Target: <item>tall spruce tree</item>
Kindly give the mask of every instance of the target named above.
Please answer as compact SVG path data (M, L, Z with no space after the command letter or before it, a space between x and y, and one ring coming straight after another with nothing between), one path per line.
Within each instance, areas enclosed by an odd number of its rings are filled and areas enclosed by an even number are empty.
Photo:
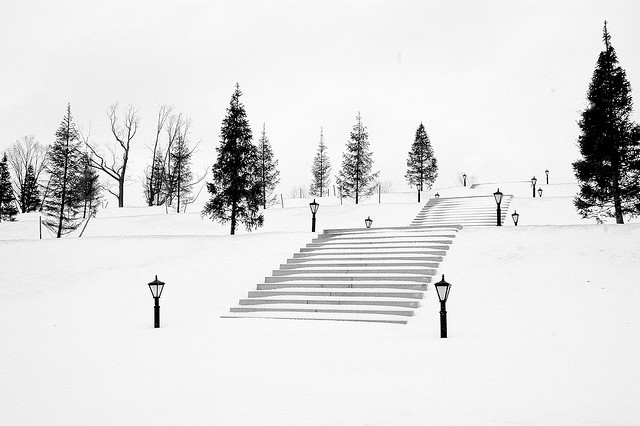
M309 192L312 195L322 197L329 187L330 183L330 177L331 167L327 152L327 148L324 143L323 130L321 126L320 139L318 149L312 165L312 181Z
M434 155L433 149L423 123L420 123L416 131L414 141L408 154L407 165L407 171L405 177L410 185L418 186L421 185L423 189L430 189L437 178L437 161Z
M268 205L275 201L275 197L272 196L274 189L280 180L279 175L279 171L277 170L278 160L274 158L274 155L269 140L266 135L264 122L261 136L258 142L257 150L258 158L257 162L258 174L262 191L261 201L264 209L266 209Z
M213 182L206 184L211 197L204 207L202 214L224 223L231 222L230 234L234 236L238 222L243 223L248 231L263 225L264 217L259 211L261 201L262 186L257 173L257 149L252 143L252 133L246 115L245 107L240 101L241 92L238 83L231 99L230 104L222 124L220 144L217 148L217 159L212 168Z
M94 216L97 211L98 203L100 197L101 189L102 189L99 183L99 176L96 169L92 166L92 162L90 157L90 153L86 152L81 154L79 172L77 183L77 187L74 192L77 198L78 205L82 205L82 217L86 219L87 213Z
M368 134L365 126L363 125L360 113L358 113L355 124L350 135L350 139L347 143L345 152L343 154L342 168L336 178L336 182L340 189L340 196L343 197L355 198L355 204L358 204L360 196L366 197L372 194L375 188L375 180L377 179L379 172L371 173L373 162L372 154L369 150L369 145Z
M18 211L16 207L12 188L10 172L9 171L7 154L5 152L2 159L0 162L0 222L4 221L14 221Z
M605 21L603 35L605 50L600 53L587 96L590 105L583 111L579 125L581 132L578 141L582 159L573 163L574 173L580 184L580 190L573 203L583 218L593 218L601 224L603 217L615 217L616 223L620 224L624 223L624 215L636 216L639 212L640 200L640 132L637 125L631 121L632 107L631 88L624 70L619 66L617 56L611 44L611 38Z
M40 193L37 180L35 174L33 165L29 165L26 171L20 195L21 205L25 212L30 212L38 210L41 204Z
M76 229L80 224L82 219L80 213L80 198L77 193L81 171L81 152L79 148L78 133L71 114L70 104L68 104L67 112L55 134L56 138L54 144L48 152L48 170L50 177L47 197L43 207L45 215L44 225L53 232L57 238Z
M176 197L177 205L177 213L180 213L181 207L181 203L188 199L192 189L191 182L193 177L191 169L191 160L193 151L190 150L186 134L180 134L173 144L171 152L171 169L169 175L170 185L172 188L172 195Z

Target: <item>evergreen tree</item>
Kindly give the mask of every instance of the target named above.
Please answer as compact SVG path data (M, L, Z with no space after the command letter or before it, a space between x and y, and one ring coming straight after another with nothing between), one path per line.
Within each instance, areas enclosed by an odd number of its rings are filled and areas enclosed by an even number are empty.
M434 155L430 141L424 126L421 122L416 131L415 138L410 151L408 153L406 178L408 183L417 187L420 185L426 190L431 188L437 177L437 161Z
M57 238L76 229L81 223L79 198L77 195L77 191L81 165L81 153L79 149L78 133L71 115L70 103L68 104L67 112L55 134L56 138L54 144L48 152L48 171L50 175L48 194L43 208L45 215L44 225L49 229L54 232Z
M157 205L161 205L164 201L163 190L164 192L164 181L167 174L165 169L163 148L161 146L157 146L156 151L152 159L152 165L146 167L144 191L145 198L150 206Z
M360 195L367 197L372 194L375 188L375 180L377 179L379 172L371 173L373 162L372 154L369 150L368 134L364 125L363 125L360 113L358 113L356 122L350 135L350 139L347 143L346 150L343 154L342 168L336 178L336 182L340 189L340 197L351 197L355 199L355 203L358 204Z
M258 142L257 150L258 158L257 162L258 174L262 191L261 197L261 201L264 209L266 209L268 204L273 203L275 199L272 195L275 188L279 181L279 171L277 170L278 160L274 159L274 155L269 140L266 135L264 122L261 136Z
M617 223L624 223L623 215L628 214L635 217L639 212L640 200L640 132L637 125L631 121L632 107L631 88L624 70L619 66L617 56L611 44L606 22L603 31L605 50L600 53L587 96L590 105L583 111L579 125L581 133L578 139L582 159L573 163L574 173L580 184L580 191L574 199L574 205L583 218L595 218L600 224L603 217L615 217Z
M18 212L16 207L12 189L10 173L9 171L7 154L5 153L0 163L0 222L3 220L13 221Z
M230 234L234 235L238 221L244 224L246 229L250 231L263 225L264 217L259 212L262 188L257 172L257 149L252 143L252 133L246 115L244 106L240 101L241 92L238 83L232 96L221 130L221 142L217 149L217 159L212 168L213 182L206 184L211 197L204 207L202 214L224 223L231 222Z
M321 128L320 139L318 149L312 165L312 181L309 192L312 195L322 197L324 193L328 190L330 183L330 177L331 167L327 152L327 148L324 143L322 126Z
M38 210L41 204L40 193L38 185L33 166L29 165L26 171L20 195L21 205L23 206L24 212L30 212Z
M77 188L75 188L74 193L77 198L78 205L82 205L83 215L81 216L85 219L88 211L90 215L95 215L100 197L101 187L99 183L99 176L95 168L91 166L92 162L90 156L90 154L85 152L80 156L80 169L77 184Z
M171 172L169 176L170 185L172 189L171 193L177 197L177 212L180 213L181 204L181 200L187 200L191 191L191 183L192 179L191 164L192 151L190 151L186 135L181 134L177 138L172 147L171 156Z

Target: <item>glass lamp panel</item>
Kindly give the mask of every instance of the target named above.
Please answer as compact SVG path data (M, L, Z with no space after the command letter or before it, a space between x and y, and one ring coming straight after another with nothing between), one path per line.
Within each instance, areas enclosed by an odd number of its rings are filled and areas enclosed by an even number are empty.
M512 214L512 218L514 222L514 224L517 224L519 219L519 214L515 212Z
M500 204L502 199L503 195L499 190L493 194L496 202L498 204Z
M315 214L317 211L319 207L319 204L315 202L315 198L312 203L309 203L310 208L312 213Z
M532 184L535 186L537 182L537 180L534 176L531 180Z

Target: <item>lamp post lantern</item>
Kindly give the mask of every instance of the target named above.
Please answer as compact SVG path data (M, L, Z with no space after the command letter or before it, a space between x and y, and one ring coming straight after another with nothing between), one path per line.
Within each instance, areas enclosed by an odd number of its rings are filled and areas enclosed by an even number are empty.
M434 198L439 198L440 196L439 192L438 194L437 192L434 196L436 197Z
M533 191L533 198L535 198L536 190L536 186L537 180L534 175L531 180Z
M155 301L154 312L154 328L160 328L160 312L159 299L163 290L165 283L158 280L157 275L156 275L154 280L148 284L153 297Z
M451 284L447 283L444 278L444 273L442 276L442 280L434 284L436 288L437 293L441 306L440 314L440 318L441 338L447 338L447 332L446 309L446 303L451 288Z
M518 226L519 215L516 210L514 212L511 216L513 220L514 224L514 226Z
M309 203L310 209L312 213L312 225L311 232L315 232L316 224L316 214L319 207L319 204L317 204L314 198L313 202Z
M373 221L370 217L369 215L367 219L365 219L365 224L367 229L370 229L372 225Z
M547 169L545 171L546 179L546 183L548 186L549 182L549 170Z
M463 179L463 186L466 187L467 175L465 174L462 175Z
M540 188L539 187L538 192L539 197L542 197L543 190L544 189Z
M419 203L420 203L421 197L421 192L423 188L423 186L422 182L421 182L416 185L417 190L418 202Z
M493 193L497 206L497 226L501 226L501 207L500 207L503 195L503 193L499 191L499 189L494 193Z

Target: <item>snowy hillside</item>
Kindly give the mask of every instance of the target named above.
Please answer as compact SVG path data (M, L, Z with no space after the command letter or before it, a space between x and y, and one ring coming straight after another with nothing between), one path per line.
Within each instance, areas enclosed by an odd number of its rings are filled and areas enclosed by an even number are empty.
M440 190L441 197L489 194L498 189L514 196L508 215L515 209L522 215L517 228L508 220L503 227L464 227L438 270L453 285L448 304L449 339L439 339L439 304L431 286L407 325L219 318L234 304L282 262L311 240L309 199L291 200L267 210L264 229L229 237L228 228L199 217L199 206L190 206L187 214L166 213L162 208L105 209L89 222L83 237L38 240L38 216L24 215L15 223L0 223L0 368L0 424L38 424L208 424L231 425L371 424L390 425L445 424L467 425L502 424L640 424L640 371L633 366L640 357L640 289L636 280L640 269L640 224L597 226L576 216L571 203L575 185L543 185L544 197L533 199L527 181ZM368 215L376 226L407 226L420 210L415 193L382 195L357 206L332 199L319 199L318 229L362 227ZM161 300L161 329L153 329L153 301L147 285L156 276L166 284Z

